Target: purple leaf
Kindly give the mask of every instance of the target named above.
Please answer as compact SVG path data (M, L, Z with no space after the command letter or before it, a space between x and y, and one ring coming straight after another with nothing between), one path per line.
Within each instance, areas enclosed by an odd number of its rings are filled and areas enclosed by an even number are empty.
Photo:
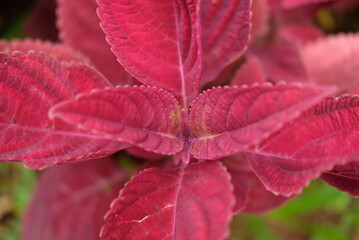
M174 96L165 91L155 88L141 86L143 87L120 87L104 90L100 90L87 94L80 95L76 99L61 103L50 110L49 115L52 119L59 119L80 129L97 136L104 137L139 147L147 151L163 154L174 154L178 152L182 149L183 145L182 139L179 138L180 132L180 107Z
M22 239L27 240L85 240L93 240L98 239L100 229L103 224L103 218L111 202L117 195L119 191L129 176L130 175L118 168L113 159L106 158L104 159L97 159L74 165L55 167L48 170L42 175L33 195L32 199L25 216L22 234Z
M192 153L196 159L216 159L234 154L245 150L252 146L257 144L281 127L285 123L292 120L304 111L319 101L333 90L328 88L304 87L294 84L290 85L282 84L274 85L267 83L259 85L254 85L251 87L244 86L240 88L236 87L218 88L206 91L195 100L191 108L190 119L193 146Z
M326 182L342 191L347 192L353 196L354 197L358 197L359 195L359 163L357 162L351 162L344 165L338 165L336 166L330 171L323 173L320 178Z
M102 26L107 36L107 39L119 61L131 74L144 84L161 88L171 92L181 100L183 104L189 103L197 94L199 87L199 80L201 68L201 58L199 34L198 30L199 26L198 14L196 9L197 5L196 0L175 0L169 1L155 0L137 0L131 1L109 0L99 0L99 15L102 21Z
M278 207L286 202L290 199L282 196L276 196L271 192L265 189L264 185L261 183L247 160L244 155L239 155L228 158L224 162L225 166L227 167L227 171L231 174L231 180L234 187L234 194L236 198L236 204L233 210L234 214L241 212L254 213L262 213L272 209Z
M106 76L114 85L121 84L128 84L132 83L133 79L117 61L108 44L105 39L105 35L100 27L100 20L97 15L96 12L97 5L96 0L78 0L74 1L70 0L57 0L58 4L57 15L58 13L58 20L57 24L60 30L60 39L65 43L80 51L84 54L89 57L94 66Z
M224 167L218 162L205 162L194 164L168 171L161 171L155 168L147 169L132 179L120 193L119 197L113 202L111 208L105 218L106 223L101 232L101 239L105 240L126 239L180 239L213 240L222 239L228 235L228 224L232 215L232 208L234 201L229 176Z
M249 40L250 24L250 14L251 0L223 0L213 1L207 0L205 1L201 1L200 9L201 27L203 55L203 64L202 83L204 84L216 78L223 68L231 62L239 58L245 50Z
M39 169L58 164L68 163L106 155L121 149L125 146L116 142L82 133L59 121L54 122L48 119L48 111L50 107L59 102L73 97L78 93L97 88L110 87L109 83L94 70L81 65L71 64L63 64L47 55L30 52L26 55L16 52L10 55L0 54L0 133L0 161L22 161L27 167Z
M250 155L250 161L256 173L267 188L276 193L286 196L298 193L308 184L311 179L318 177L321 173L332 169L337 164L355 160L357 158L359 146L357 139L357 134L359 126L359 118L356 116L359 109L359 97L343 97L338 99L330 98L324 100L306 112L300 117L291 123L288 124L264 141L262 143L255 152L262 154Z
M61 61L88 62L87 58L70 47L63 44L37 40L26 39L24 40L18 40L6 41L0 40L0 52L4 53L9 54L14 51L19 51L25 53L25 54L31 50L40 52L44 52L52 57Z
M326 85L337 85L341 91L346 91L355 85L359 84L358 75L359 77L359 34L348 34L346 35L341 35L326 37L305 46L301 52L306 69L311 77L317 84Z

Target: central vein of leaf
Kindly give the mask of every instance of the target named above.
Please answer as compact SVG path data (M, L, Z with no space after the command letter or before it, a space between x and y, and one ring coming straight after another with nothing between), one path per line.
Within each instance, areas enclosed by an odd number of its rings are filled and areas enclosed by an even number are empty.
M183 165L180 172L180 174L178 182L178 188L177 188L175 197L173 205L174 205L174 209L173 222L173 236L176 236L177 226L176 222L177 224L176 218L178 205L179 203L178 199L179 199L180 190L182 186L183 181L183 177L185 173L185 168Z
M182 37L181 14L179 11L181 11L181 7L179 6L178 5L176 1L173 1L173 6L175 17L175 22L178 42L177 43L177 51L178 55L179 67L181 83L181 92L183 104L184 108L187 108L187 95L186 91L185 78L183 62L182 55Z

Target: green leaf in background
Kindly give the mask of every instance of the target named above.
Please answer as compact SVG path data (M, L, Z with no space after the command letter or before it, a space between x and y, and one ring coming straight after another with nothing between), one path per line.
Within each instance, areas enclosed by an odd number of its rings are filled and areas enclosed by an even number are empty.
M230 240L304 240L350 240L359 239L359 230L358 226L359 220L359 199L353 198L347 194L341 192L318 180L316 180L299 195L282 207L267 213L260 215L254 215L240 214L235 217L232 224L232 234Z
M23 26L26 18L27 17L23 16L19 18L12 24L12 25L10 29L3 34L2 38L8 40L14 39L15 38L19 38L21 39L25 37L23 33Z
M314 210L320 208L325 209L329 211L340 211L348 207L348 206L352 198L348 195L339 191L328 185L318 181L314 181L309 188L305 189L303 193L296 197L294 201L287 205L283 206L280 210L274 211L271 213L271 217L277 218L282 220L291 219L293 215L299 215L309 213Z
M37 178L37 173L31 170L25 169L21 163L1 163L0 166L0 234L0 240L20 240L21 219L26 207L28 201L31 196L31 193Z
M0 0L0 38L9 40L15 38L23 38L24 36L22 32L24 24L30 12L33 7L39 0Z

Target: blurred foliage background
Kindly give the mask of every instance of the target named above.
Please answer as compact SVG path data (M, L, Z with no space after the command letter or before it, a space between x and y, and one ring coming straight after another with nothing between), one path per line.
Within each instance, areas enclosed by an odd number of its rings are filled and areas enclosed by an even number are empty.
M253 215L241 214L233 218L231 227L232 231L230 240L319 240L359 240L359 199L355 199L315 179L303 193L290 201L285 205L277 209L261 215ZM20 163L0 163L0 240L20 240L21 218L24 212L39 173L26 169ZM24 29L27 21L38 0L0 0L0 39L23 38L28 35ZM316 23L328 33L345 32L359 31L359 9L354 9L350 12L340 13L335 13L328 9L323 9L317 13ZM49 23L53 24L55 15L49 11Z
M0 0L0 34L1 38L10 39L16 37L25 37L22 30L23 24L31 10L34 6L37 0Z
M355 240L359 239L359 199L355 199L347 194L341 192L318 180L316 180L299 195L285 205L277 209L261 215L251 215L241 214L235 217L232 223L232 236L231 240L294 240Z

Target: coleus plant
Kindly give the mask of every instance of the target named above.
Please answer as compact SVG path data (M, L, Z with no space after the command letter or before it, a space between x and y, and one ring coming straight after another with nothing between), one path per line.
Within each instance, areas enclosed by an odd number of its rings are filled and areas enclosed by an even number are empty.
M358 195L356 153L358 120L356 112L359 102L356 96L330 97L337 88L313 82L306 83L265 82L265 74L258 80L237 80L236 85L200 90L217 80L224 68L243 54L248 43L250 34L250 0L236 0L204 1L186 0L152 1L98 0L98 11L102 27L113 52L126 71L120 66L110 74L106 69L112 62L106 63L88 54L91 62L109 76L111 83L100 73L90 66L75 62L89 62L87 58L63 45L56 46L33 41L5 43L0 54L1 130L0 161L22 161L28 168L39 169L97 158L89 163L54 168L44 174L25 220L24 239L96 239L100 216L108 209L100 235L100 239L224 239L228 234L228 225L232 215L241 211L257 212L283 203L291 196L300 192L310 180L319 176L329 183L353 195ZM170 156L171 166L145 168L130 180L109 207L109 203L130 175L126 170L117 170L111 159L102 158L129 147L136 147L146 151L144 157L151 153ZM82 207L91 221L93 232L78 228L70 229L67 223ZM60 25L64 26L73 12L67 10L75 1L60 0ZM86 49L86 43L78 47L70 38L84 29L68 27L61 37L74 47ZM71 214L60 214L67 206L51 203L60 199L77 202L70 206ZM49 214L37 205L43 198L49 206ZM59 186L49 192L45 190L49 184L60 180ZM142 82L141 86L132 85L133 81ZM45 225L46 217L50 218L50 226ZM83 199L96 193L88 202ZM253 189L263 183L265 188ZM26 53L12 52L14 48ZM113 85L127 82L131 85Z

